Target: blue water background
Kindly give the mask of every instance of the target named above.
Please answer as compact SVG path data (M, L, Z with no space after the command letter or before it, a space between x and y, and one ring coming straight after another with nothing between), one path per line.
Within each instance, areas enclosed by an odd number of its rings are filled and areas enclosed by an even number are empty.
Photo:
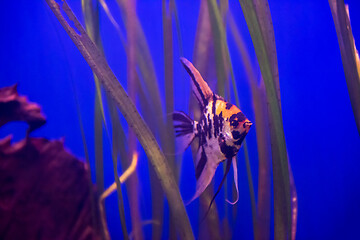
M345 80L337 38L329 6L327 1L301 1L269 0L274 27L278 59L284 129L288 152L296 184L299 206L297 239L354 239L358 234L360 210L360 138L356 127ZM0 70L0 87L18 83L19 93L28 96L30 100L40 104L47 118L47 124L31 135L55 139L64 138L67 149L81 159L85 158L74 95L75 86L92 163L94 156L93 120L95 87L91 70L44 1L2 1L3 12L0 16L1 33ZM145 32L156 69L156 73L163 89L164 73L162 18L160 1L137 1L137 12ZM105 53L112 69L122 84L126 87L126 56L119 37L102 10L100 23ZM231 224L234 239L252 239L250 200L244 160L241 151L238 164L240 200L237 205L238 217ZM192 60L199 5L199 1L177 1L185 57ZM229 35L229 43L242 109L250 120L254 119L248 83L245 79L244 69L236 50L233 39ZM144 220L151 219L151 195L148 177L148 163L144 152L140 150L138 173L140 177L140 211ZM189 96L189 78L176 59L175 64L175 109L188 112ZM185 154L181 172L180 191L185 200L190 199L195 190L194 185L195 181L193 165L189 151ZM115 195L107 201L108 224L113 240L122 237ZM256 58L238 0L229 2L239 28L245 39L253 62L256 67ZM354 37L360 47L360 2L348 0ZM247 137L255 186L257 186L256 132L251 130ZM104 152L105 166L105 185L110 185L113 180L113 174L109 143L105 138ZM23 138L26 124L13 123L0 130L1 138L14 131L16 140ZM195 235L198 235L198 201L194 201L187 209ZM68 2L83 24L80 1L73 0ZM224 216L224 198L221 193L217 199L220 218ZM114 11L115 18L120 19L115 1L109 1L109 5ZM147 239L151 236L150 226L144 226L144 232ZM218 171L216 175L216 187L220 181L222 173ZM130 212L125 211L130 232ZM164 239L168 236L167 225L165 217ZM124 195L125 209L129 208L127 199ZM174 57L180 57L179 52L175 50ZM175 39L174 47L179 46ZM230 213L233 207L227 206Z

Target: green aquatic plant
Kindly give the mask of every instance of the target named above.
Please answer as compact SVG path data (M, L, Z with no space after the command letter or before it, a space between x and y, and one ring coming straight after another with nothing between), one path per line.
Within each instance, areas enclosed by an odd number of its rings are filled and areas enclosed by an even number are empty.
M171 212L177 216L176 227L181 238L188 239L193 239L193 234L176 182L164 155L158 145L155 138L146 124L138 112L119 82L114 75L108 65L104 57L82 27L65 1L60 4L52 0L47 0L48 5L86 60L104 87L105 91L110 95L125 118L133 130L144 149L149 159L153 165L162 185L165 194L168 200ZM74 28L69 25L68 21L74 22Z
M360 70L360 64L359 55L357 50L355 44L354 38L352 32L348 7L349 6L345 5L343 0L329 0L329 3L333 18L338 39L344 71L348 90L355 119L357 128L360 135Z
M274 217L275 239L290 239L292 226L291 193L290 179L287 153L284 133L283 128L281 108L279 79L277 63L275 40L270 11L267 0L262 0L258 1L252 0L240 0L240 2L252 39L262 75L265 85L267 102L268 102L270 134L271 143L273 176L274 200Z
M193 239L192 230L178 188L181 164L174 155L168 154L166 158L160 148L166 153L175 153L175 148L172 121L168 116L173 111L174 105L174 63L175 50L173 20L175 24L179 52L182 57L181 21L178 16L175 0L162 1L162 21L163 31L165 102L161 101L159 84L150 50L133 2L122 0L115 1L120 10L125 34L112 13L105 0L96 1L82 0L87 34L76 19L65 1L46 0L50 7L94 72L96 91L95 108L96 181L102 193L104 187L103 130L111 142L114 173L118 196L119 213L124 240L129 238L122 200L122 193L117 171L117 160L120 155L122 169L126 169L130 163L131 155L137 150L137 139L144 149L153 167L149 168L152 198L152 221L159 223L152 226L152 239L161 239L162 233L164 206L162 192L164 191L171 210L170 221L169 238L176 238L175 226L181 239ZM239 0L252 38L262 77L260 81L256 80L254 70L235 23L227 1L202 0L201 3L194 50L194 65L206 77L206 66L214 63L217 79L217 92L228 99L234 96L236 105L240 104L226 32L228 27L234 38L244 65L251 91L257 129L256 130L259 160L259 180L257 197L254 189L248 147L244 141L244 152L251 202L254 239L269 239L270 220L271 164L273 173L275 233L275 239L294 239L296 231L297 204L296 191L287 155L283 129L275 41L270 12L267 1ZM110 69L102 52L98 13L99 4L102 8L117 32L126 54L127 68L127 95ZM132 235L137 239L143 239L142 223L138 199L138 177L135 171L132 177L126 182L132 228ZM225 218L220 222L216 204L211 207L205 225L200 225L200 233L214 239L230 236L228 206L225 206ZM206 211L214 191L210 185L200 198L201 208ZM126 136L118 114L117 107L129 125L129 132ZM105 107L109 107L111 134L109 133L104 111ZM142 111L143 121L134 104L136 98ZM103 229L104 238L109 239L108 229ZM103 89L107 100L105 105L102 95ZM195 119L199 110L192 109ZM154 135L158 136L159 145L155 139ZM233 215L236 219L236 207ZM228 192L225 184L225 195ZM214 51L214 57L209 53Z

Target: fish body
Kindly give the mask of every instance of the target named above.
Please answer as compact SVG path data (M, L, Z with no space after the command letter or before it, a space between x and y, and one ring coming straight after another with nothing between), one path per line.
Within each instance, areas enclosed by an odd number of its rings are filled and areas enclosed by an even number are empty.
M181 149L185 150L195 138L199 138L199 147L195 162L196 192L190 202L197 198L206 188L210 183L215 173L217 166L222 162L227 160L226 170L222 181L215 195L212 200L212 202L220 189L229 170L232 162L234 173L234 180L237 192L238 194L237 173L236 156L252 124L238 108L211 91L207 84L193 65L186 58L181 58L182 63L192 80L192 88L195 96L199 103L202 112L199 121L192 120L189 116L182 112L173 112L174 127L178 145ZM236 204L238 197L237 193L237 199L233 202L228 201L229 203Z

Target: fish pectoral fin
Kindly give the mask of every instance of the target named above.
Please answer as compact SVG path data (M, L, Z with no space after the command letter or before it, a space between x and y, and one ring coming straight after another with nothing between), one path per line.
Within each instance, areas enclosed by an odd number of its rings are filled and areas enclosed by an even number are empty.
M234 173L233 172L234 177L234 181L237 194L237 197L235 201L233 202L229 201L231 200L226 199L226 200L229 204L233 205L237 203L239 198L238 184L238 180L237 167L236 156L234 156L232 160L233 169Z
M216 169L218 165L217 163L210 158L210 160L206 155L204 149L204 147L201 147L197 155L195 174L197 179L196 186L196 191L193 197L192 198L186 205L190 204L190 203L201 195L205 190L210 183L215 174Z

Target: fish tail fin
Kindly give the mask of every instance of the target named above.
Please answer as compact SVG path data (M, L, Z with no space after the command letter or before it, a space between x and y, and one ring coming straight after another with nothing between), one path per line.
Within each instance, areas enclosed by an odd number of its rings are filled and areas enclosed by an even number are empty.
M187 149L194 139L195 137L194 125L194 121L186 114L183 112L179 112L177 111L172 113L173 123L174 121L174 126L176 141L176 153L181 153Z

